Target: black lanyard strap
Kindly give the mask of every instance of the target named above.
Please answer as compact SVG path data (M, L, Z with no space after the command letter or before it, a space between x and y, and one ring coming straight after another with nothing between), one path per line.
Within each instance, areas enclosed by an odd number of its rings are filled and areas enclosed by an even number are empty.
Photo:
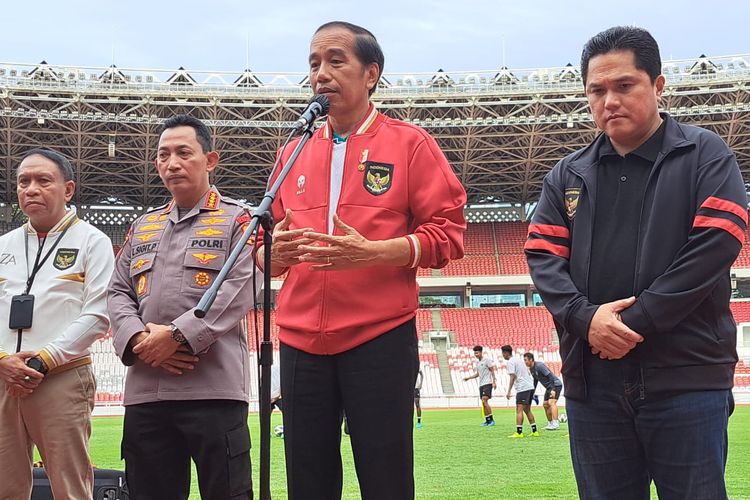
M29 263L28 252L28 231L25 235L25 251L27 267L27 277L26 289L24 294L28 294L30 291L37 273L48 259L63 237L70 227L78 220L77 216L73 216L69 222L65 226L59 236L45 255L40 262L40 258L47 236L42 239L38 249L33 269L29 275L28 265Z

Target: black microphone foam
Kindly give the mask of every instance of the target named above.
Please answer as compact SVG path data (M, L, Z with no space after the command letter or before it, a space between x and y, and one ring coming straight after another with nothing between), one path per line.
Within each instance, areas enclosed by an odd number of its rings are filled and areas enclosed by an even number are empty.
M313 122L319 117L328 113L329 107L329 101L326 95L320 94L314 96L311 100L300 118L294 123L293 128L297 130L307 126Z

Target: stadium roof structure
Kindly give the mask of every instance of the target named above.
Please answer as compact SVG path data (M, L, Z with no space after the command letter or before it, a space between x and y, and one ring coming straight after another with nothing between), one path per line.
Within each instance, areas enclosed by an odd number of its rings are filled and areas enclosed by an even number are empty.
M73 161L78 187L74 202L78 205L112 205L142 208L161 205L169 198L153 166L160 122L173 114L188 113L205 120L212 130L222 163L212 179L228 195L255 204L260 200L278 148L311 96L308 75L259 73L248 69L235 72L190 71L180 67L176 70L147 70L130 68L63 66L42 62L38 64L0 63L0 205L15 202L14 170L25 150L43 145L57 149ZM557 68L525 69L502 68L485 71L463 72L437 71L429 74L386 74L372 99L383 113L425 127L436 138L468 192L470 204L524 207L538 200L544 175L562 157L592 141L597 132L587 105L578 68L570 65ZM734 150L746 182L750 182L750 55L709 57L702 55L694 60L666 61L663 68L667 81L662 107L682 122L698 124L718 132Z

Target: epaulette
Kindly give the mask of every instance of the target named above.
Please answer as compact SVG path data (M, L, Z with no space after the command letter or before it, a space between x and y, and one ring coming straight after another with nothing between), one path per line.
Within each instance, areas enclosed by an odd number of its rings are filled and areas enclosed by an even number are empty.
M245 210L251 210L252 208L251 206L238 200L228 197L222 197L222 202L225 202L231 205L239 206L241 208Z
M142 221L150 222L154 222L166 219L166 214L171 208L175 201L171 200L167 203L147 210L133 221L132 225L136 225Z

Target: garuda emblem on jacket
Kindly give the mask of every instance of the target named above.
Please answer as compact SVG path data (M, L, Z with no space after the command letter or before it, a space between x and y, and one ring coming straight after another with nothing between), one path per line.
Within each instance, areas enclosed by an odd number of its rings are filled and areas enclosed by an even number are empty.
M370 193L377 196L386 193L390 188L392 184L393 165L380 163L366 162L365 167L364 188Z
M571 220L575 217L580 195L580 188L575 188L573 189L566 189L564 198L565 202L565 206L567 217Z
M64 270L70 268L75 264L79 249L73 249L61 248L57 250L54 259L54 267L60 270Z

